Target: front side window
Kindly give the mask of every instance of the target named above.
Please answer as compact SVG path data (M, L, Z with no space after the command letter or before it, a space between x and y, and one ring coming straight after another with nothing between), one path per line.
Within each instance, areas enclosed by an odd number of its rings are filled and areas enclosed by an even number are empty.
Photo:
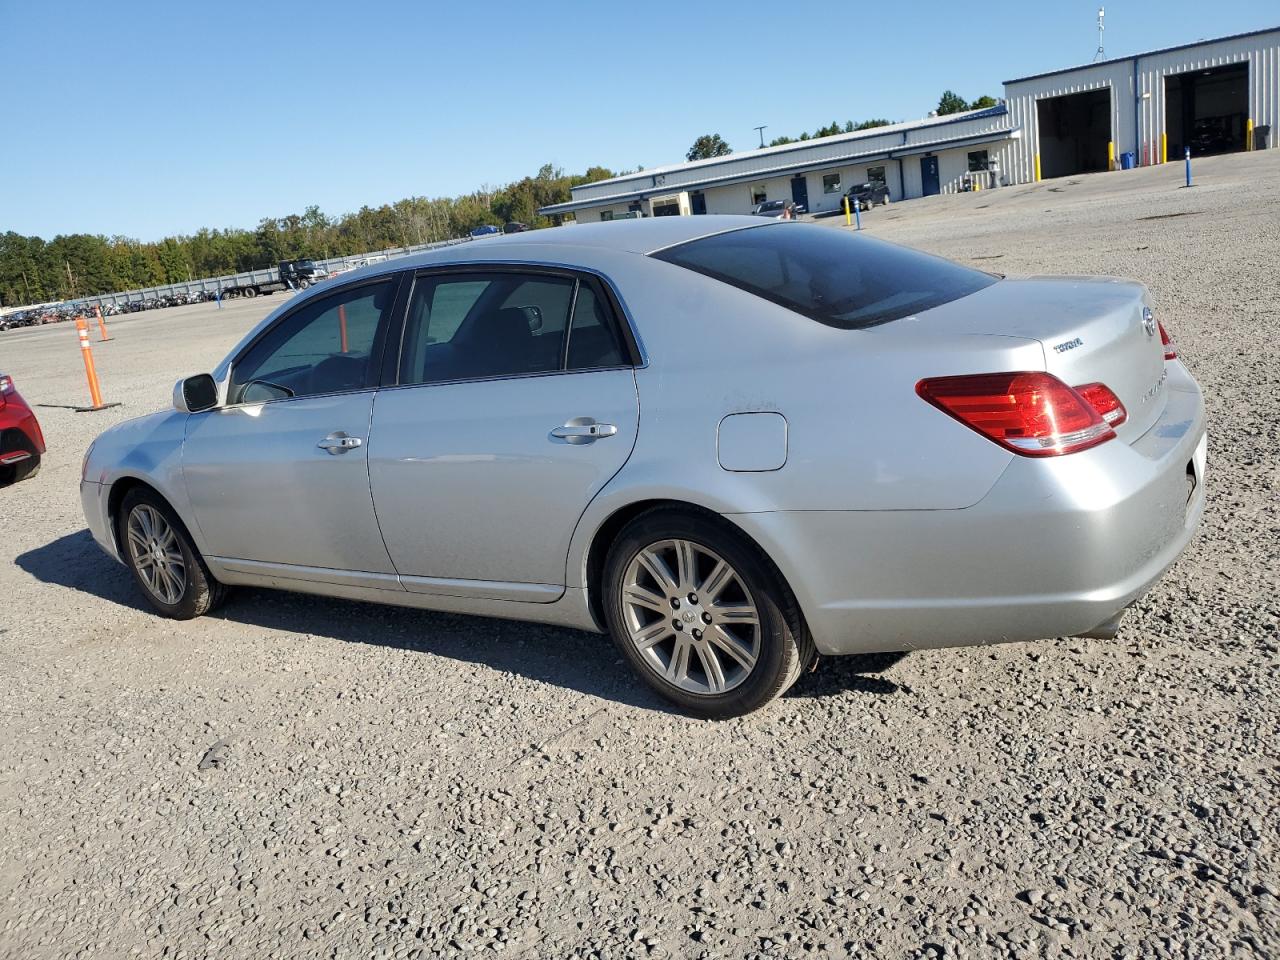
M830 326L846 329L859 329L894 320L967 296L996 282L996 277L925 253L845 231L806 225L768 225L732 231L698 239L658 252L655 257L730 284Z
M835 174L823 175L823 191L828 194L839 193L841 189L841 177L839 173Z
M228 397L231 404L253 403L361 389L372 386L377 380L374 358L379 329L385 322L395 296L396 279L363 285L312 299L280 321L246 351L233 365Z
M886 182L885 166L880 166L867 167L867 180L872 184L884 185Z

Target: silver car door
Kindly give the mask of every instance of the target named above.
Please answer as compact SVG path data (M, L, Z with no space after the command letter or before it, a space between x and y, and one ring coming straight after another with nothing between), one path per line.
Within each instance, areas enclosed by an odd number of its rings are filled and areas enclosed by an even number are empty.
M367 463L369 428L385 339L398 281L394 278L308 299L299 309L283 316L233 362L226 405L189 418L183 453L183 472L194 515L212 556L240 560L249 572L400 588L378 529L370 492Z
M638 423L638 405L631 347L601 285L593 279L508 271L423 275L414 286L401 350L399 386L382 390L376 398L369 455L374 499L385 542L405 587L416 592L535 601L553 601L563 592L568 545L574 528L591 499L625 463L634 445ZM571 315L573 332L564 336Z

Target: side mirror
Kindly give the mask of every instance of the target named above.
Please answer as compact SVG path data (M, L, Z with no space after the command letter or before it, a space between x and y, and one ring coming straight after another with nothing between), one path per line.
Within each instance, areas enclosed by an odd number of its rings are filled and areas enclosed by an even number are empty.
M197 374L180 380L175 385L173 395L173 405L176 410L183 413L198 413L218 406L218 391L217 384L211 374Z

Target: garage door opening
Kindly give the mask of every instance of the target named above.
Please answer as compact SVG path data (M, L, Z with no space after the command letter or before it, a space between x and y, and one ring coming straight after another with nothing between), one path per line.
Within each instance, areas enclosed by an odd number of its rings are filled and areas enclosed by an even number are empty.
M1248 104L1248 64L1242 63L1165 77L1166 115L1166 129L1169 160L1184 156L1184 148L1190 145L1193 155L1199 156L1239 151L1246 149L1246 124Z
M1038 125L1042 178L1052 178L1084 173L1108 170L1108 144L1112 141L1111 120L1111 95L1110 88L1043 99L1037 101Z

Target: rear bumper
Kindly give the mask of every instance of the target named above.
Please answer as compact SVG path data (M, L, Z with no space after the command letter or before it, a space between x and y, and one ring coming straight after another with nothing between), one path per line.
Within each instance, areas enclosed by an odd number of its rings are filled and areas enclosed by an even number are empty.
M0 435L14 429L24 435L26 443L20 445L35 455L43 455L46 451L45 441L36 416L25 404L15 403L7 403L0 411ZM5 442L3 452L12 449L17 449L19 445L11 442Z
M1059 458L1015 458L982 502L966 509L925 511L826 511L737 514L731 518L761 543L788 578L820 651L829 655L1018 641L1083 633L1106 621L1147 591L1178 557L1198 527L1205 500L1206 437L1203 401L1198 386L1179 362L1170 363L1168 402L1160 419L1131 446L1114 440L1088 451Z

